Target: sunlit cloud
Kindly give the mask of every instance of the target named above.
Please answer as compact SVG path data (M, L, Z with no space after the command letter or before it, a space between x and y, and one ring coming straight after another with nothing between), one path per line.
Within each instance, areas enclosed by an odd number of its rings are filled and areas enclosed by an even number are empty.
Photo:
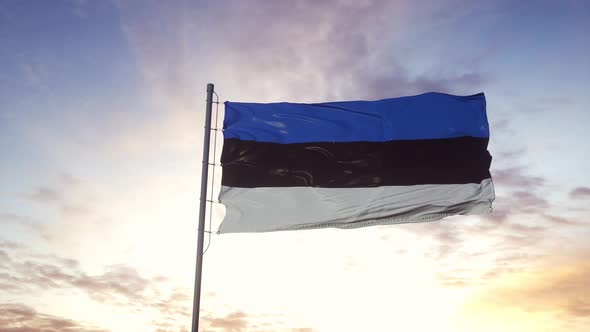
M489 285L466 303L465 314L471 316L480 318L473 321L489 327L482 329L485 331L499 329L512 331L527 326L542 331L562 330L583 331L590 321L590 299L585 295L589 293L587 280L590 269L584 260L565 260L549 265L543 264L537 268L518 272L497 280Z
M95 327L90 324L86 324L69 319L41 313L28 306L21 304L0 304L0 331L5 332L108 332L108 330Z

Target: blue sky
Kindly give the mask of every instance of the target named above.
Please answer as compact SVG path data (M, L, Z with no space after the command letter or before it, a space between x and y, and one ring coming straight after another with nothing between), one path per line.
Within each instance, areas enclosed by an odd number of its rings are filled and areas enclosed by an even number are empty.
M433 91L464 95L485 91L491 128L492 171L497 194L494 214L489 217L453 217L439 223L377 227L351 231L332 230L215 236L206 256L203 285L203 324L207 331L388 331L399 329L410 331L538 331L582 331L590 322L588 278L590 176L590 138L586 128L589 122L590 48L585 31L590 31L590 4L586 1L347 1L91 1L0 1L0 282L0 330L63 331L68 326L77 331L184 331L189 326L206 84L213 81L221 100L307 102L387 98ZM213 229L222 221L223 207L214 206Z

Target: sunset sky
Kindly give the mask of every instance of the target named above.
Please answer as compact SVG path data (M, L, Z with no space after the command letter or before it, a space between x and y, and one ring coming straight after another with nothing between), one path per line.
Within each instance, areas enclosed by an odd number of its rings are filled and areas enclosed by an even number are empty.
M345 230L329 229L275 233L213 235L204 260L201 309L202 332L357 332L361 331L518 332L588 331L590 324L590 155L590 41L590 1L581 0L539 1L395 0L220 0L214 1L0 0L0 332L139 332L190 331L206 84L212 81L221 100L259 102L317 102L347 100L375 100L434 91L463 95L485 92L490 128L491 170L497 195L492 216L450 217L437 222ZM224 207L214 204L212 228L215 232L224 214ZM220 180L218 167L214 184L216 197Z

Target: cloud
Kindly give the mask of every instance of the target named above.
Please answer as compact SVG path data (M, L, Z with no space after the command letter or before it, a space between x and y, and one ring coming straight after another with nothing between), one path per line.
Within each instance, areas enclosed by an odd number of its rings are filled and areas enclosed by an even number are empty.
M525 166L518 166L518 162L527 156L527 149L517 147L499 154L506 163L500 168L492 168L492 176L496 191L496 197L492 214L473 217L458 217L424 225L411 225L406 228L431 242L426 256L436 261L437 267L435 274L438 282L445 287L468 287L480 285L491 280L496 280L505 276L516 274L539 263L550 253L547 245L557 240L563 241L558 233L584 224L569 212L562 212L559 205L553 202L545 192L550 184L547 178L535 175ZM501 121L498 125L503 130L509 130L509 121ZM537 253L521 259L523 251Z
M92 253L95 249L89 241L107 241L111 235L112 217L104 206L112 202L106 203L103 195L97 195L98 187L69 174L60 174L52 185L34 186L24 197L30 201L43 204L32 211L38 216L29 216L12 213L0 213L0 220L21 228L28 228L33 231L27 234L37 237L45 242L53 249L71 253L74 250L80 254L86 250ZM41 221L39 216L43 216Z
M570 192L570 197L576 199L580 199L589 198L590 196L590 187L577 187Z
M512 128L511 127L511 121L505 118L504 118L490 124L490 127L493 128L493 131L496 132L512 133L514 132ZM512 156L519 156L519 154L512 154Z
M571 218L555 214L555 209L549 201L537 192L545 181L533 180L518 171L508 178L516 183L525 184L531 189L530 191L512 190L496 198L493 214L478 216L479 222L473 222L471 218L462 216L462 220L445 221L423 225L412 225L410 229L422 236L428 235L432 243L427 255L437 262L436 278L441 285L449 287L468 287L478 285L492 279L497 279L505 275L517 273L539 261L543 255L530 255L524 260L521 255L523 250L533 250L537 253L543 253L542 244L555 227L573 227L581 224ZM506 265L508 260L514 263ZM474 248L481 248L474 252ZM519 257L517 262L514 257Z
M123 305L138 303L142 303L146 292L155 281L142 276L134 269L128 266L112 266L107 268L106 272L100 275L92 276L81 274L72 279L66 281L71 285L86 291L91 297L102 302L109 302L118 304L120 299L124 300Z
M391 73L387 76L380 77L374 73L371 75L360 75L357 80L359 82L358 89L361 93L371 99L387 98L392 96L411 95L430 91L452 93L456 93L456 91L463 91L480 92L471 90L474 86L480 89L490 80L481 73L464 73L449 77L428 77L422 76L414 77L401 70Z
M42 203L48 203L59 202L62 198L60 193L55 190L51 188L42 186L35 188L34 192L26 196L32 201Z
M526 148L519 148L514 150L502 151L497 153L497 157L499 160L510 161L518 160L519 159L526 154L527 150Z
M59 217L56 221L52 220L46 220L42 222L33 217L9 213L0 213L0 220L6 226L14 226L20 229L27 229L27 234L39 237L55 247L64 247L75 248L79 250L83 247L90 245L85 241L89 238L96 240L107 238L110 230L107 226L109 225L109 219L93 209L84 202L71 204L62 202L52 201L50 207L58 209Z
M167 324L174 326L175 331L186 324L180 322L186 322L192 311L192 290L184 288L174 287L164 276L146 276L128 265L114 265L105 267L102 273L90 274L85 272L77 260L50 254L38 254L33 248L13 245L12 243L0 240L0 244L7 244L0 249L0 295L4 298L20 298L24 295L34 294L41 296L47 292L58 290L67 297L77 293L85 294L91 300L101 305L114 308L113 310L130 310L136 313L149 313L154 325Z
M243 330L248 327L247 315L244 313L239 311L237 312L230 313L224 317L213 317L209 316L203 317L204 322L208 325L208 328L213 329L221 329L228 332L239 332Z
M529 191L517 191L512 193L511 197L513 200L513 206L522 212L535 213L547 209L549 206L549 202L541 196Z
M0 293L7 297L11 294L18 296L28 294L38 294L57 289L62 292L81 291L91 299L103 305L136 312L148 313L152 319L151 325L158 331L185 331L192 312L192 290L181 288L171 288L164 277L146 277L130 266L118 265L106 267L104 273L90 274L83 272L78 261L53 255L31 253L31 248L23 248L1 240L0 244L6 244L0 251ZM20 332L24 331L37 332L72 331L88 332L105 330L90 327L68 320L38 313L32 308L22 305L0 305L0 331ZM268 326L258 323L261 317L240 311L235 311L221 316L205 311L202 315L202 323L206 331L223 332L268 331L269 329L298 332L314 332L312 328L283 328L281 321L270 322Z
M41 203L50 203L59 204L64 202L68 193L79 194L79 190L82 184L81 180L68 173L63 173L57 177L57 179L53 185L49 186L45 185L34 187L31 192L25 195L26 198L34 202Z
M536 243L542 239L545 228L536 226L529 226L513 223L509 223L488 232L483 235L478 231L480 225L461 225L459 230L453 230L459 235L453 236L458 240L441 241L440 237L432 247L430 256L436 265L434 274L438 283L445 287L466 287L481 286L490 281L501 277L507 274L511 274L522 271L542 258L542 255L532 254L523 255L522 251ZM484 241L485 245L477 244Z
M522 190L529 190L536 189L542 186L546 183L546 179L542 177L534 176L526 174L524 167L510 167L512 168L498 169L492 169L492 177L495 184L508 187L515 188Z
M21 304L10 303L0 304L0 332L107 332L107 330L94 327L90 325L68 319L40 313L28 306Z
M520 275L510 281L502 282L495 287L491 287L483 298L474 300L486 306L492 306L505 309L516 308L536 312L551 312L568 316L570 318L590 318L590 297L584 295L590 294L590 285L588 281L590 277L590 264L584 261L570 262L566 265L560 264L552 266L544 266L542 270L533 273Z
M21 244L14 242L1 239L0 240L0 248L6 248L13 249L22 248L22 244Z
M546 220L558 226L576 226L583 225L585 224L576 220L573 220L570 218L548 214L543 215L545 219Z
M10 262L10 259L8 255L4 250L0 250L0 263L6 262Z
M426 74L411 69L412 57L420 48L412 43L406 47L400 41L404 25L409 19L410 2L377 0L357 1L342 0L320 1L303 0L295 3L259 1L245 3L220 1L215 3L173 6L163 3L153 3L140 11L132 10L124 0L119 2L123 28L154 96L183 110L194 103L193 91L200 89L208 77L216 82L222 95L236 99L311 101L330 99L376 99L434 91L465 93L479 93L491 79L473 65L453 65L444 60L429 65L435 67ZM425 4L420 12L434 16L437 5Z
M524 168L510 168L497 171L493 174L494 183L497 188L502 188L505 193L497 195L494 205L494 212L490 215L482 216L482 218L497 225L505 223L511 216L515 217L525 215L538 217L536 223L539 225L546 223L552 226L575 226L583 224L571 216L558 215L559 206L553 203L542 193L546 185L546 179L541 177L533 176L525 174ZM569 197L578 196L585 190L578 190L577 195L573 194L577 190L573 190Z
M206 311L201 311L200 324L200 329L209 332L265 332L275 330L290 332L318 332L314 329L309 327L289 327L279 320L273 319L269 319L269 315L256 315L247 313L243 311L233 311L223 315L219 315ZM175 300L165 300L161 302L162 306L161 310L170 314L161 317L157 320L151 322L157 328L156 332L163 331L188 331L187 324L183 324L178 322L189 322L193 310L189 307L176 305ZM188 292L183 292L181 301L185 304L192 303L187 296ZM180 312L175 311L180 309Z
M54 255L38 254L27 252L31 248L24 248L27 250L9 249L0 251L0 285L12 285L11 289L3 289L15 293L28 293L51 289L66 289L82 291L94 300L110 304L123 305L131 305L146 304L148 296L159 292L155 289L162 279L158 277L147 278L143 276L137 271L129 266L121 265L108 266L102 274L90 275L84 272L80 267L78 261Z
M492 214L480 217L484 220L492 222L490 226L492 228L504 223L512 216L519 214L541 214L545 211L551 208L551 204L544 196L539 193L547 183L547 180L543 177L527 174L527 167L516 166L499 169L491 168L492 177L497 194L494 203L494 209ZM516 161L525 155L526 150L522 149L516 149L516 150L505 152L506 157L512 161Z
M235 311L222 316L205 315L200 318L204 327L204 331L213 332L262 332L272 330L277 330L291 332L317 332L315 329L307 327L284 327L282 323L275 324L269 323L266 317L264 323L257 323L259 319L242 311Z
M39 233L43 233L43 225L36 220L31 217L19 215L11 213L0 213L0 221L2 221L4 225L11 224L17 226L28 228L35 231Z
M437 243L437 247L432 254L434 259L438 260L442 259L458 250L462 244L462 240L460 237L462 232L458 231L451 227L446 227L440 223L434 230L433 239L435 239Z
M93 208L100 203L92 187L69 174L61 174L53 185L34 186L30 191L22 196L31 202L45 204L32 210L37 216L22 215L15 213L0 213L0 220L11 225L32 230L29 234L39 237L56 246L66 246L70 244L84 242L79 239L82 232L91 233L94 239L99 235L104 235L107 231L104 222L107 218L101 212L105 209Z

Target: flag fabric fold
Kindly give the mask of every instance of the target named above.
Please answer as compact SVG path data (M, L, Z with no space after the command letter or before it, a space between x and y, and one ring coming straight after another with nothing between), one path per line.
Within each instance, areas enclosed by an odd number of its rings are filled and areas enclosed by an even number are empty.
M422 95L371 101L361 101L308 104L284 103L225 103L224 144L221 160L223 170L220 200L226 207L226 215L219 229L219 233L277 231L322 228L326 227L351 228L382 224L429 221L457 214L489 214L494 196L490 173L491 156L487 150L489 134L484 93L468 96L456 96L439 93L427 93Z

